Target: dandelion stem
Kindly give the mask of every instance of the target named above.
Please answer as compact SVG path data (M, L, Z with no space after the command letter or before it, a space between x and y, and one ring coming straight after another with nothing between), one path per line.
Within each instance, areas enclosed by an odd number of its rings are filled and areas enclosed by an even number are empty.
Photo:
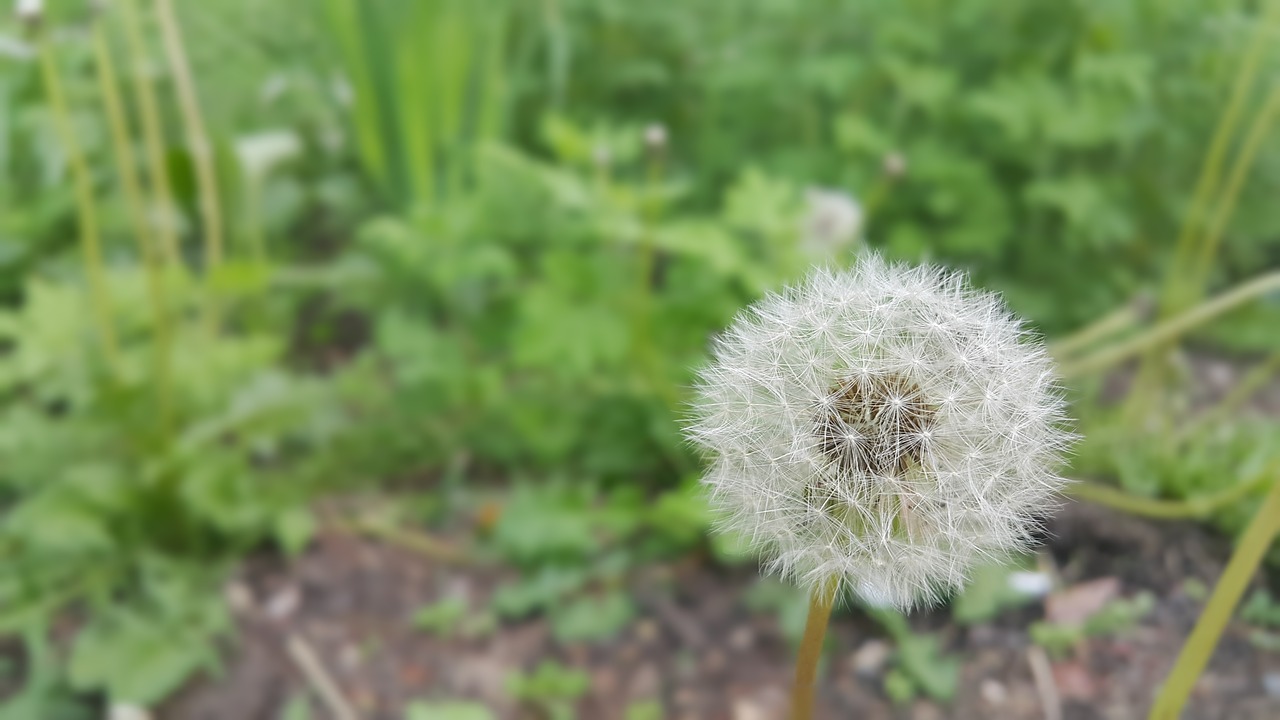
M1280 288L1280 272L1272 272L1244 283L1179 315L1162 322L1140 334L1105 348L1063 367L1062 372L1063 377L1073 377L1105 368L1150 348L1173 339L1186 332L1257 297L1264 295Z
M140 118L154 202L153 210L158 243L166 266L173 268L181 267L181 259L178 247L175 210L172 189L165 158L164 141L158 103L146 64L146 46L140 26L140 19L134 0L121 0L118 7L130 58L132 87L138 114Z
M1206 517L1227 506L1236 503L1267 482L1268 476L1263 475L1253 480L1242 482L1214 494L1177 501L1148 498L1132 495L1115 488L1088 481L1077 481L1068 486L1065 492L1079 500L1108 507L1129 514L1168 520Z
M814 590L810 600L807 620L801 644L798 652L794 685L792 692L790 720L812 720L815 690L818 666L829 621L838 585L838 579L832 578Z
M1134 303L1129 303L1065 337L1049 343L1050 354L1059 359L1063 359L1101 340L1112 337L1119 333L1130 329L1142 319L1142 314Z
M1195 273L1195 268L1190 264L1202 218L1219 186L1224 160L1263 57L1268 47L1267 38L1271 21L1280 13L1280 3L1273 0L1268 6L1236 73L1230 97L1216 127L1176 242L1173 263L1167 279L1161 309L1163 313L1177 312L1186 303L1184 275Z
M1239 153L1229 172L1218 207L1211 219L1197 253L1188 270L1190 290L1197 298L1206 281L1209 268L1231 217L1232 217L1245 181L1256 160L1265 141L1280 114L1280 83L1272 88L1249 128ZM1274 7L1280 7L1280 2L1275 2Z
M204 231L205 266L207 290L206 321L211 332L217 334L219 306L211 283L223 261L223 232L220 203L214 161L180 27L171 0L156 0L155 5L163 39L186 131L196 177L200 213Z
M1181 429L1176 438L1180 442L1184 442L1204 428L1208 427L1231 414L1253 396L1256 391L1263 387L1280 368L1280 352L1276 352L1244 376L1219 403Z
M113 325L112 305L106 283L106 277L96 205L93 196L92 181L89 168L77 139L61 84L51 43L43 38L37 42L43 81L54 120L55 126L71 169L77 207L80 242L93 310L107 361L113 372L119 373L120 368L119 350Z
M1176 720L1180 715L1197 679L1207 664L1249 581L1256 571L1264 555L1280 531L1280 479L1274 479L1269 493L1244 533L1193 630L1162 687L1149 715L1149 720Z
M100 21L95 21L92 32L97 73L121 181L147 277L148 289L154 317L155 331L153 367L157 399L157 418L163 435L167 431L169 410L168 369L170 334L167 303L164 291L162 269L149 223L137 170L134 164L133 148L125 113L120 99L114 65L104 29Z

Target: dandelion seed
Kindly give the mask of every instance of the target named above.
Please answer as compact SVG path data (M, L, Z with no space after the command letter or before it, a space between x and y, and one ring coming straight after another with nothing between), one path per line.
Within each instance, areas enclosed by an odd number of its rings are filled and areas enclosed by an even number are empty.
M905 609L935 601L962 585L974 565L1027 547L1040 520L1050 512L1065 481L1057 474L1061 457L1072 441L1048 352L992 294L971 288L962 275L934 268L890 264L872 254L846 272L817 271L799 286L766 298L741 315L715 344L713 363L702 372L688 436L711 460L703 481L727 528L755 540L768 568L814 591L834 579L871 603Z

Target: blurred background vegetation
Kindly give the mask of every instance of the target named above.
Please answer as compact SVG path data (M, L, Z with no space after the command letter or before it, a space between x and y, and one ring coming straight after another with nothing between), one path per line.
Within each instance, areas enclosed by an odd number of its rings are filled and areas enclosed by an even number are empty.
M377 527L447 522L463 508L488 509L482 548L526 573L494 603L498 619L548 611L565 638L611 631L632 615L625 596L581 597L588 580L707 544L721 563L741 559L733 539L706 539L709 519L696 490L698 464L678 435L686 388L713 335L745 304L821 263L847 263L862 244L896 259L939 262L967 270L1053 340L1103 319L1097 333L1058 344L1086 439L1072 472L1135 501L1238 532L1258 500L1261 473L1280 458L1276 419L1251 418L1236 409L1280 362L1280 295L1258 291L1232 311L1124 354L1146 357L1126 402L1093 349L1199 305L1207 297L1280 268L1280 142L1270 135L1280 108L1280 24L1259 42L1260 12L1247 0L1073 0L1069 2L754 0L748 2L227 0L183 2L52 0L37 21L10 15L0 22L0 579L0 631L22 641L30 668L0 718L74 717L85 693L153 704L218 657L210 640L231 627L215 586L250 552L300 552L318 526L312 502L329 493L384 493ZM1205 405L1197 352L1252 368L1224 404ZM907 691L934 692L928 673L907 674ZM70 612L77 630L69 641L51 632Z

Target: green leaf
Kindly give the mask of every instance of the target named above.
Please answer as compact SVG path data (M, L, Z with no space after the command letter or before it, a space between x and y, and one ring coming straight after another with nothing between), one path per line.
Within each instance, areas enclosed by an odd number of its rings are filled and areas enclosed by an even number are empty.
M989 620L997 616L1001 611L1026 604L1035 599L1035 595L1020 590L1010 582L1014 573L1021 572L1019 565L1001 564L989 564L980 567L974 571L966 587L952 602L952 617L961 624L972 624Z
M492 720L495 716L488 708L479 703L467 701L415 701L406 708L405 720Z
M896 661L898 665L925 694L938 701L945 702L953 698L958 684L960 662L958 658L944 655L941 651L937 637L930 634L910 633L898 638Z
M502 618L520 618L546 609L567 595L578 590L584 586L587 580L585 571L579 568L543 567L526 578L513 583L501 586L496 590L491 600L493 610Z
M306 506L294 506L286 509L276 515L274 525L274 536L287 555L294 556L301 552L313 538L316 530L316 523L313 515Z
M432 604L423 606L414 614L413 623L415 627L430 632L442 635L446 635L457 629L460 620L465 616L467 609L466 605L461 599L449 598Z
M199 642L194 642L189 633L174 633L173 628L139 615L123 615L110 619L97 618L75 638L70 664L70 678L75 687L82 690L105 690L113 702L126 702L147 706L165 698L196 670L209 665L212 658L210 648Z
M553 634L562 643L605 640L614 636L629 624L636 612L634 604L625 592L615 591L601 597L582 597L556 609L551 614Z

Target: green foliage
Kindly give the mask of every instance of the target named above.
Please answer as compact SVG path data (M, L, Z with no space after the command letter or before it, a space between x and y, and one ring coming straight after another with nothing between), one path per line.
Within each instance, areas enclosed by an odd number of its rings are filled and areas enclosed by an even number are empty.
M495 717L490 710L480 703L465 701L417 701L410 704L406 709L406 720L491 720Z
M574 717L573 702L590 688L590 679L584 671L567 668L552 661L542 661L533 672L509 676L507 683L507 692L514 698L536 708L551 720L570 720Z
M1043 621L1032 624L1029 631L1032 641L1057 656L1065 655L1088 637L1111 635L1123 632L1133 627L1155 608L1155 597L1144 591L1128 599L1123 598L1112 600L1080 624L1051 623Z
M951 611L952 619L961 624L973 624L991 620L1003 611L1025 605L1034 600L1037 595L1028 593L1018 587L1013 581L1014 574L1022 571L1022 563L1014 562L984 565L974 571L967 586L952 600Z
M450 598L420 608L413 617L414 627L441 635L447 635L456 628L467 612L466 603L460 599Z
M1280 629L1280 603L1266 590L1260 589L1255 591L1241 607L1239 614L1240 618L1245 622L1260 626Z
M639 4L610 0L564 2L564 22L574 30L572 44L549 32L544 39L546 57L566 55L567 83L554 73L544 79L563 109L602 125L660 120L668 125L679 165L698 180L694 198L704 206L749 163L794 182L844 186L865 199L882 194L871 220L869 240L897 257L937 257L972 269L982 282L1005 290L1016 308L1052 331L1079 325L1114 307L1163 268L1218 113L1229 91L1228 75L1252 29L1248 3L1146 2L999 3L989 0L829 3L759 0L742 3ZM1280 146L1270 143L1242 200L1219 274L1256 265L1280 235L1265 196L1280 170ZM882 168L892 153L906 159L905 175L887 178Z
M922 693L935 700L945 703L953 697L958 686L960 660L956 657L945 654L937 637L933 634L913 631L903 616L896 612L884 610L868 610L869 615L878 621L894 640L895 650L892 661L894 666L885 674L885 692L896 702L904 703Z

